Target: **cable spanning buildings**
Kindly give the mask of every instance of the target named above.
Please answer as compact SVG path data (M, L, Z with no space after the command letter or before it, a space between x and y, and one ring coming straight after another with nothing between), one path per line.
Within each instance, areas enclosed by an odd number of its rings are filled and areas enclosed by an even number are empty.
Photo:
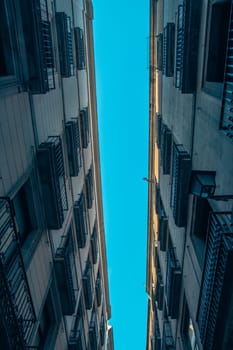
M11 349L63 349L92 350L113 349L113 339L112 328L107 324L111 314L109 295L102 204L99 155L92 25L93 12L91 0L3 0L0 4L0 50L1 54L0 69L0 348L4 350Z
M147 285L148 303L147 350L163 349L226 350L233 349L233 281L232 277L233 263L233 88L233 24L232 1L222 0L150 0L150 95L148 203Z

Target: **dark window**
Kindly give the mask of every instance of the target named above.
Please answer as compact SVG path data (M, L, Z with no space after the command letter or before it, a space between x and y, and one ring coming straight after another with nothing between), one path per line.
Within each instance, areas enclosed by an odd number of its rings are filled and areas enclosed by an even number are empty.
M163 74L165 74L165 76L169 77L173 76L174 72L174 54L175 28L175 24L173 23L167 23L166 27L164 28L163 39Z
M160 33L157 37L157 69L160 71L162 71L163 63L163 33Z
M191 234L193 244L200 266L203 267L206 242L209 215L212 210L207 199L199 198L195 196L194 195L193 210L193 217L192 236Z
M184 349L191 350L197 350L199 349L196 341L196 336L193 323L189 313L188 306L185 298L184 296L183 311L181 323L181 332Z
M213 4L211 8L211 16L210 23L209 42L208 57L207 68L207 73L206 80L212 82L223 82L225 61L226 55L226 48L227 42L229 21L230 9L231 5L229 0L229 2L222 2Z
M89 327L89 348L92 350L97 350L98 348L98 330L96 316L94 312L92 315L92 318Z
M58 40L59 55L61 76L68 77L74 75L73 52L72 37L71 24L71 20L69 16L68 16L63 12L57 12L56 15L57 34Z
M45 93L51 89L55 89L54 66L54 58L51 28L51 24L49 18L47 3L47 0L34 0L36 1L21 0L20 2L22 17L23 28L26 52L27 59L28 73L29 77L28 78L29 87L32 93Z
M22 245L26 239L32 231L37 230L38 226L35 207L33 197L33 190L30 179L21 187L21 188L16 195L13 200L14 207L16 219L18 227L19 237Z
M161 138L160 157L160 163L162 167L163 173L165 175L170 174L171 162L172 142L172 134L171 132L165 124L162 124L161 129Z
M65 215L68 208L65 179L64 162L63 158L62 143L60 137L49 137L47 142L40 144L37 154L38 165L44 201L45 208L45 212L47 221L48 228L55 229L61 228L64 221Z
M67 236L62 238L60 245L56 251L55 260L55 269L57 278L57 282L60 295L61 303L62 310L64 315L71 315L74 313L78 294L78 287L77 274L75 262L74 249L72 235L72 231L70 227Z
M104 315L102 311L100 326L100 342L102 346L104 345L105 341L106 332L106 328L104 316Z
M40 347L42 348L47 347L50 343L51 345L51 338L56 326L56 319L51 292L52 291L49 291L43 309L40 319L39 333L40 339Z
M74 215L76 228L76 232L78 245L79 248L83 248L85 246L86 242L86 237L88 233L87 218L87 213L86 208L85 197L83 193L80 196L79 200L75 202L74 207Z
M69 162L70 174L72 176L78 176L80 167L81 167L82 162L81 153L80 136L79 131L79 126L78 119L73 119L65 123L66 136L67 146L68 158Z
M9 15L8 17L7 13L4 0L1 0L0 5L0 53L1 57L0 62L0 77L12 75L14 75L13 55L12 44L10 37L10 29L8 21Z
M81 136L82 146L83 148L87 148L88 146L90 136L89 133L89 120L88 109L86 108L80 111L80 120Z
M85 180L86 196L87 204L87 208L90 209L92 208L93 198L93 174L92 167L91 167L86 175Z
M191 171L191 160L189 155L184 148L183 145L173 143L172 171L171 194L170 201L170 205L172 210L175 223L178 227L185 226L187 221L187 207L188 203L189 183Z
M158 148L160 148L161 138L161 130L162 120L162 116L158 113L156 113L156 141Z
M221 114L220 127L229 138L233 141L233 101L232 97L233 93L233 88L232 84L233 80L233 28L233 12L232 10L228 34L227 50L227 54L226 58L225 67L224 88L223 92L222 109Z
M93 288L93 283L92 268L90 263L89 260L87 262L85 271L82 279L83 281L83 292L85 303L86 309L90 310L92 308L93 302L94 293Z
M95 289L96 293L96 298L98 308L101 304L102 296L102 284L99 270L98 273L98 275L97 276Z
M160 250L162 251L166 251L167 247L168 226L168 218L166 214L163 205L161 200L160 207L158 222L158 239L160 242Z
M75 39L76 51L76 58L77 68L78 70L82 70L86 68L86 58L84 36L83 29L82 29L78 27L74 28Z
M96 225L94 225L91 239L91 244L92 260L93 264L96 264L98 256L98 243L97 230Z
M83 319L83 307L81 298L80 297L77 313L75 316L75 319L74 324L71 331L69 339L69 350L86 350L86 346L85 333Z

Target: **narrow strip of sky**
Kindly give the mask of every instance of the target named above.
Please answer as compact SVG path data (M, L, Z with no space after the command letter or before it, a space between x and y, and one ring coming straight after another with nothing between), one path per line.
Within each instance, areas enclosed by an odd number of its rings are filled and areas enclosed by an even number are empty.
M149 86L148 77L148 44L149 22L149 2L136 0L120 0L116 2L107 0L94 1L94 32L98 114L104 213L111 301L112 309L112 318L111 322L114 328L114 336L115 350L145 350L146 338L146 330L147 296L145 291L146 273L147 204L147 184L141 180L148 172L148 90Z

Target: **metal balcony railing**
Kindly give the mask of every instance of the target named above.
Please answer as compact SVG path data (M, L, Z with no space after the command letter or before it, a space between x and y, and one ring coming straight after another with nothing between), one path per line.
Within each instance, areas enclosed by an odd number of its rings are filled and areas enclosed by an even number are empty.
M82 350L86 350L85 332L84 327L83 320L81 315L77 315L75 319L75 321L73 329L71 331L69 338L69 349L74 350L78 349Z
M232 268L233 254L233 226L230 213L211 213L209 220L207 247L202 283L199 301L198 313L197 317L202 343L206 350L210 350L214 348L220 348L222 344L219 343L219 339L227 339L226 333L225 320L229 318L230 309L229 308L231 301L227 296L232 294L231 272ZM227 303L223 300L227 298Z
M168 315L172 318L176 318L178 317L179 309L180 293L181 283L181 270L180 265L176 257L175 252L175 248L170 248L167 253L167 266L166 287L166 294L168 311Z
M232 100L233 92L233 10L231 10L231 14L229 32L228 36L227 49L225 69L224 83L224 87L222 105L220 127L224 132L229 139L233 142L233 98Z
M84 197L83 191L80 196L79 200L74 203L74 216L76 229L76 233L78 245L79 249L84 247L86 243L86 239L88 232L87 216L85 196Z
M7 336L9 344L15 349L26 349L30 344L31 339L36 321L34 309L29 288L26 274L20 248L18 242L16 229L10 200L7 198L0 198L0 309L2 320L7 331Z
M91 167L86 175L85 180L86 195L87 207L89 210L92 206L93 198L93 174L92 167Z

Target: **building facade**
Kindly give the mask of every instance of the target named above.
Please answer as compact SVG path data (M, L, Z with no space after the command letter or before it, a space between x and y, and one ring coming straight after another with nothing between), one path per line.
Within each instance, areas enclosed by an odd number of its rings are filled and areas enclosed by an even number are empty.
M99 151L92 22L93 9L91 0L2 0L0 7L0 48L1 52L0 75L0 348L4 350L11 349L63 349L92 350L113 349L112 328L107 324L111 314L109 295L103 216Z
M163 349L226 350L233 348L233 287L231 273L233 266L233 121L232 44L232 1L222 0L150 0L150 83L149 144L148 204L147 279L146 288L148 295L147 350Z

